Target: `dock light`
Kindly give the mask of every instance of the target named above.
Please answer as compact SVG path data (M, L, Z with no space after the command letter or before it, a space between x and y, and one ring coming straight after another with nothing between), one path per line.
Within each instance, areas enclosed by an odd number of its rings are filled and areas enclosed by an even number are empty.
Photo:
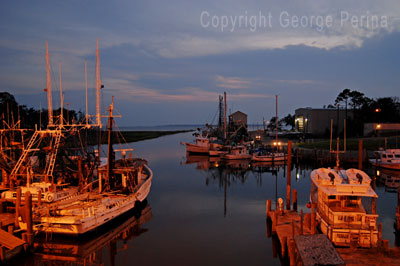
M306 118L305 121L306 123L308 120L308 118Z
M380 171L378 169L376 173L378 177L379 175L380 177Z
M375 111L376 112L381 112L381 109L380 108L376 108Z
M276 146L277 144L277 142L273 142L273 145Z
M296 175L296 178L298 181L300 176L298 172Z
M281 144L281 142L278 142L278 146L282 145Z
M376 127L376 129L380 129L381 128L381 124L377 124Z

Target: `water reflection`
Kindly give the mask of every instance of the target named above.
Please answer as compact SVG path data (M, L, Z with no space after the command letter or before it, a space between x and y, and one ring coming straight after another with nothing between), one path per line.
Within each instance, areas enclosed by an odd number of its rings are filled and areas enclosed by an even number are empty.
M87 265L104 265L105 256L109 258L109 265L116 265L115 261L118 253L128 250L128 242L148 231L141 226L152 218L152 211L149 204L144 204L134 209L122 217L105 227L98 229L97 231L83 237L73 238L52 238L49 236L35 239L34 248L36 257L41 264L56 264L69 263ZM119 248L117 247L123 245Z
M400 187L400 171L393 170L387 169L375 169L375 175L377 179L377 184L385 187L386 192L391 192L396 193L397 191Z

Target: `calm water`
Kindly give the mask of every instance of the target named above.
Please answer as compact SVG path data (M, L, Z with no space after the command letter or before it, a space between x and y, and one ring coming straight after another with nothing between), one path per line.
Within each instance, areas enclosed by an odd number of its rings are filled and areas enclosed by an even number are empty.
M39 240L41 247L34 256L30 256L11 263L23 265L134 265L281 265L280 260L273 257L272 240L266 237L265 204L267 199L285 198L286 190L286 174L284 168L254 167L250 170L248 162L242 162L222 168L220 162L209 162L208 157L194 157L186 158L185 147L179 142L193 140L190 132L134 143L134 155L147 159L154 172L153 184L148 199L148 205L143 209L141 218L135 218L136 213L119 220L105 229L78 239L57 239L46 244L45 240ZM376 209L380 216L379 221L383 223L383 238L388 239L393 247L395 241L393 225L398 195L379 182L376 189L379 196ZM310 186L309 174L313 167L294 168L291 174L293 188L298 190L298 209L308 210L305 205L308 201ZM380 177L386 173L379 172Z

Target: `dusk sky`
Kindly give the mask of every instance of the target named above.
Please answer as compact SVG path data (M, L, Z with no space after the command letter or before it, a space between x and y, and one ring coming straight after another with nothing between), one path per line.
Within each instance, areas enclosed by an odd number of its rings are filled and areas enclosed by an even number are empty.
M396 0L324 1L320 0L286 1L181 1L177 0L163 1L41 1L0 1L0 91L7 91L15 95L18 103L37 108L47 108L46 95L43 89L46 85L45 45L48 40L53 74L53 97L54 109L60 106L59 98L58 63L62 63L63 88L65 92L65 102L69 102L72 109L85 111L84 60L88 60L89 101L91 115L95 110L94 78L96 37L100 43L101 78L105 87L102 91L103 113L114 94L116 107L123 117L116 122L122 126L210 123L217 112L219 95L227 92L228 108L233 112L239 110L248 114L250 123L262 123L262 118L270 119L275 113L275 95L279 94L279 116L282 117L301 107L320 107L333 103L339 92L346 88L360 91L373 98L399 96L400 74L400 3Z

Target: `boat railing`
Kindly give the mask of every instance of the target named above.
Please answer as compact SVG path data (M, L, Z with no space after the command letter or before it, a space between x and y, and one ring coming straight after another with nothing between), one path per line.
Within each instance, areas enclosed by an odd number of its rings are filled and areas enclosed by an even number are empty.
M378 214L369 214L361 212L351 212L343 210L335 211L324 202L320 200L318 201L317 210L322 219L323 219L328 223L330 227L335 228L361 229L364 230L377 230L377 222Z

